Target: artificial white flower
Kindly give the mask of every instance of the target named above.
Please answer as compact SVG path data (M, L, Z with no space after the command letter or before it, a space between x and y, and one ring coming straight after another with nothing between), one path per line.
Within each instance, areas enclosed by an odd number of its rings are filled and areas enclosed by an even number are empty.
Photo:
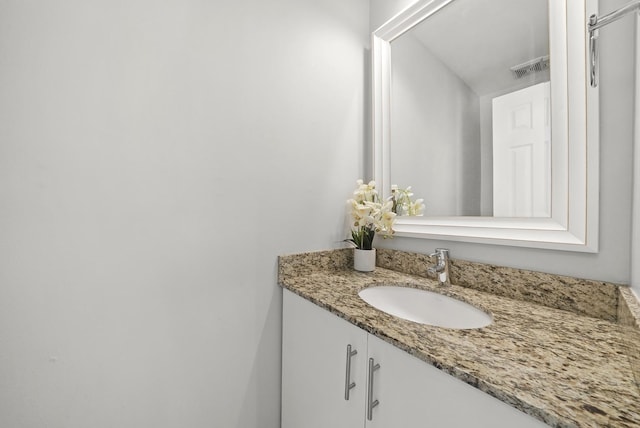
M414 202L409 203L408 208L408 215L411 216L422 216L425 208L425 206L423 202L423 199L418 199Z

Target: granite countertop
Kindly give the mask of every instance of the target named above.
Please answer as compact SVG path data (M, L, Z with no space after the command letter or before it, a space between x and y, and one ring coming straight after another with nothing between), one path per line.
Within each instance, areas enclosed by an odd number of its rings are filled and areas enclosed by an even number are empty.
M376 271L372 273L355 272L350 266L350 250L330 251L280 257L279 280L281 286L326 309L376 336L554 427L640 427L640 391L636 372L640 340L638 325L640 314L637 302L632 301L614 285L604 283L598 290L608 290L598 300L610 299L611 310L598 309L597 316L584 314L580 306L581 296L567 297L567 289L594 286L591 282L552 276L544 284L558 282L562 284L558 300L542 304L536 301L536 292L531 299L515 285L514 291L490 292L459 285L444 287L429 278L381 267L380 264L402 270L388 261L402 259L402 253L379 251ZM405 286L431 290L463 300L491 314L494 322L485 328L468 330L457 330L419 324L397 318L375 309L357 296L363 288L384 284ZM452 280L472 274L474 269L488 269L483 265L452 261ZM530 277L538 273L524 271L502 272L501 278L517 276ZM557 309L567 303L571 308ZM483 275L477 274L478 283Z

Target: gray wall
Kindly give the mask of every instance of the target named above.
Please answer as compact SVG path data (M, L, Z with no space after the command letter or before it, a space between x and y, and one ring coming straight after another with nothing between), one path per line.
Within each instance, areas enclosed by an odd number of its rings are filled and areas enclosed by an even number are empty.
M376 245L424 253L428 253L436 247L450 248L452 257L470 260L587 278L604 280L628 284L630 280L631 211L632 189L632 156L634 77L634 24L630 17L601 30L600 129L600 253L591 254L443 241L402 238L380 241ZM371 0L371 30L375 29L414 1ZM625 0L602 0L599 9L605 13L625 4Z
M369 132L367 33L414 0L399 1L367 0L251 0L243 2L62 0L57 2L0 1L0 379L0 426L13 428L200 427L275 428L279 426L281 295L275 279L277 254L338 247L344 236L344 206L357 178L369 173L365 145ZM404 249L428 253L438 244L450 247L455 257L624 282L629 278L631 168L632 60L632 25L622 22L602 31L601 253L593 255L404 239L383 242ZM625 2L603 1L604 12Z
M631 284L635 291L636 296L640 296L640 14L636 14L636 59L635 92L635 108L634 147L634 175L633 198L632 250L631 269Z
M278 428L280 415L281 292L276 283L277 254L335 247L342 238L345 204L363 170L365 105L368 34L368 0L250 0L246 1L148 0L79 0L39 1L5 0L0 1L0 426L8 428L151 428L174 427Z

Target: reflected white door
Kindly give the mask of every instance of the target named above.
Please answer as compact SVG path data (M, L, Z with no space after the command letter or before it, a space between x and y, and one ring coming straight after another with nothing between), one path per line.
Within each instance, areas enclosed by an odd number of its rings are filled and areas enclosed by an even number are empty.
M550 217L551 185L551 171L550 82L544 82L493 99L493 215L497 217Z

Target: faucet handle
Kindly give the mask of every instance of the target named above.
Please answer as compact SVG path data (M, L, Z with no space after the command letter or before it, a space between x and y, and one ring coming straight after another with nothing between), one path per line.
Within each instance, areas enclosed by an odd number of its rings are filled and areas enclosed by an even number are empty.
M427 270L427 274L432 275L436 274L438 278L440 285L450 285L449 270L449 250L442 248L436 248L434 253L429 256L432 257L436 256L436 264L431 266Z
M434 253L430 254L430 257L436 257L441 258L439 257L448 258L449 252L449 250L444 248L436 248Z

